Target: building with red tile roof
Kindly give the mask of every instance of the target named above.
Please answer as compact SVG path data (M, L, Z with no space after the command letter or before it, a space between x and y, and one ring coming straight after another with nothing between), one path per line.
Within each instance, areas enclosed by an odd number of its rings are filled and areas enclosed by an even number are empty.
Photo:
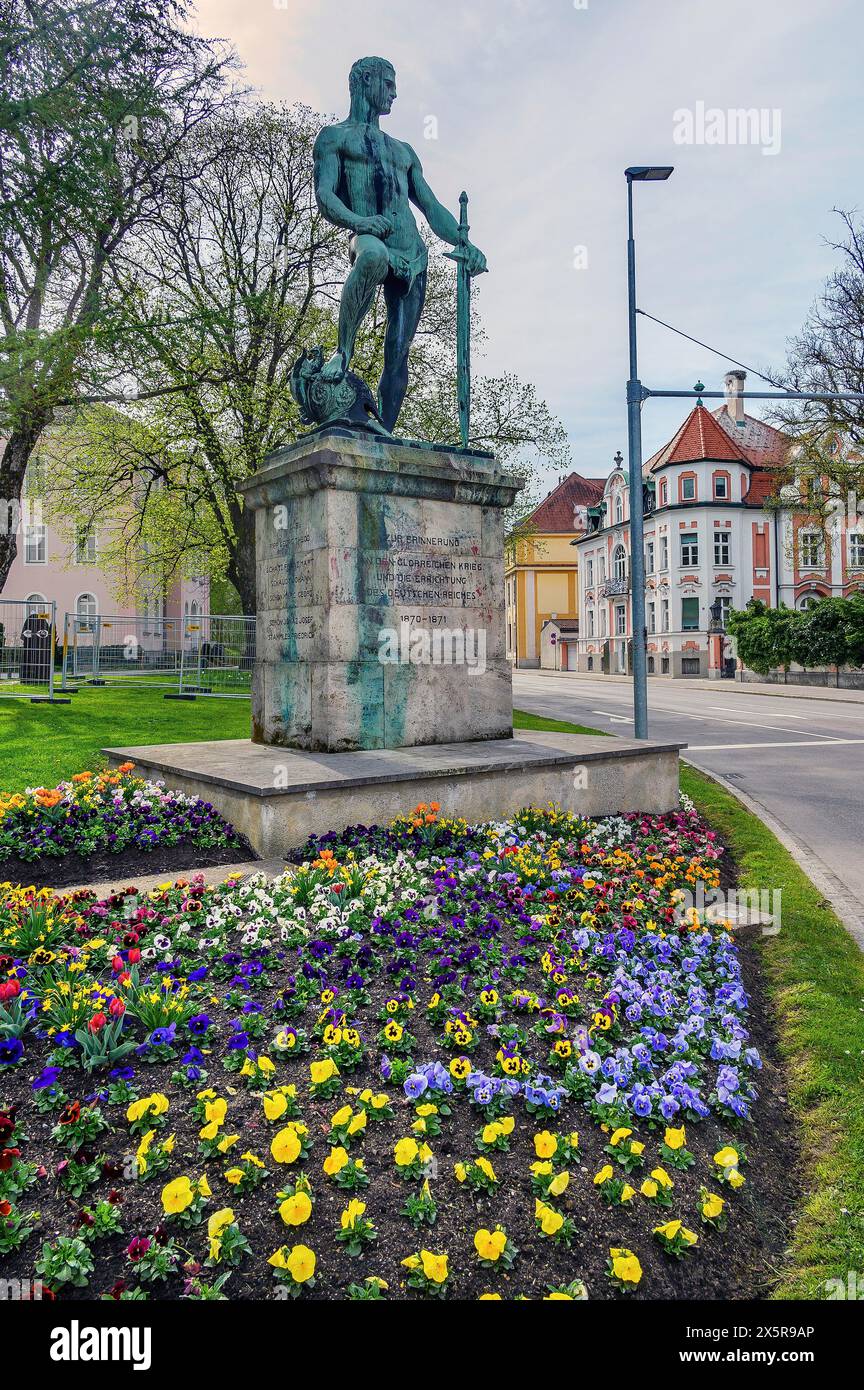
M806 607L825 595L845 595L864 586L864 525L856 514L834 517L828 532L815 523L795 488L780 490L794 456L794 443L775 427L744 412L741 398L746 372L727 373L725 404L710 413L699 399L671 439L644 464L647 667L649 675L700 676L722 673L709 667L710 633L716 633L716 623L755 597L770 606ZM622 459L606 482L602 500L589 511L589 530L574 544L579 554L580 604L577 670L629 673L631 658L629 483ZM731 644L726 638L721 648L727 675L732 661Z

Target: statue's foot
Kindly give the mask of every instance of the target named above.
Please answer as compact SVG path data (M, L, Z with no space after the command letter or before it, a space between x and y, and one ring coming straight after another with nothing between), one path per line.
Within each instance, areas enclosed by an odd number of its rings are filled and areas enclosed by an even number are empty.
M338 384L344 377L347 370L347 355L342 349L338 349L323 367L320 372L320 380Z

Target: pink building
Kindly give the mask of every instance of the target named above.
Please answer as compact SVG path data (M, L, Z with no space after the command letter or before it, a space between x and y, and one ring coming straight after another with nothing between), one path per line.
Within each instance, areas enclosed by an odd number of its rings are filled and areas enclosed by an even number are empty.
M164 598L156 597L148 601L123 600L116 597L116 576L109 576L99 565L100 525L96 526L72 545L42 513L38 503L22 501L22 519L17 538L18 551L0 595L0 605L7 600L26 601L34 610L53 600L56 604L58 636L62 637L65 614L75 614L83 631L95 617L114 616L135 621L141 641L162 638L161 624L167 619L193 619L209 612L209 580L205 578L184 579L174 583Z

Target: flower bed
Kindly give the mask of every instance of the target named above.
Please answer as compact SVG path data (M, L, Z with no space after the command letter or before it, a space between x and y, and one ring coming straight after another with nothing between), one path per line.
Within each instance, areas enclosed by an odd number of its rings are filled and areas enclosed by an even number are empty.
M380 829L332 837L280 879L177 884L138 899L7 891L0 913L0 1276L37 1281L58 1297L433 1297L676 1298L753 1296L785 1237L780 1188L789 1148L770 1056L762 1073L739 952L728 931L681 909L683 891L718 882L722 849L695 813L586 822L555 812L525 811L513 823L476 827L439 820L433 805Z
M0 874L14 881L62 886L110 876L199 867L254 857L245 841L207 802L134 775L134 763L125 763L116 769L98 774L81 772L54 788L34 788L22 793L0 794Z

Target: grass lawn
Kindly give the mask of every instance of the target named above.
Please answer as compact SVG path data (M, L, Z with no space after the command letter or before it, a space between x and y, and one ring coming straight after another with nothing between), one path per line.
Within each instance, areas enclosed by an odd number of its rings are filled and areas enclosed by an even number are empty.
M29 786L52 785L80 770L94 770L105 764L100 752L102 747L249 737L250 709L248 699L201 699L194 702L164 700L162 690L83 687L69 705L36 705L16 700L0 701L0 791L19 791ZM514 728L593 734L601 731L514 711Z
M18 791L30 786L52 786L80 770L93 770L105 764L99 750L107 746L248 737L250 708L248 700L202 699L192 702L164 700L161 690L83 687L69 705L32 704L27 701L0 701L0 791Z
M515 729L525 729L541 731L603 736L610 736L605 731L560 720L547 718L518 710L514 710L513 720Z
M780 1046L788 1071L790 1100L800 1123L806 1196L799 1211L789 1263L780 1273L775 1298L825 1298L825 1281L830 1278L846 1279L848 1271L864 1270L864 956L796 862L761 821L711 779L682 764L681 786L727 843L738 865L742 886L782 889L782 928L778 936L760 941L770 996L775 1007Z

